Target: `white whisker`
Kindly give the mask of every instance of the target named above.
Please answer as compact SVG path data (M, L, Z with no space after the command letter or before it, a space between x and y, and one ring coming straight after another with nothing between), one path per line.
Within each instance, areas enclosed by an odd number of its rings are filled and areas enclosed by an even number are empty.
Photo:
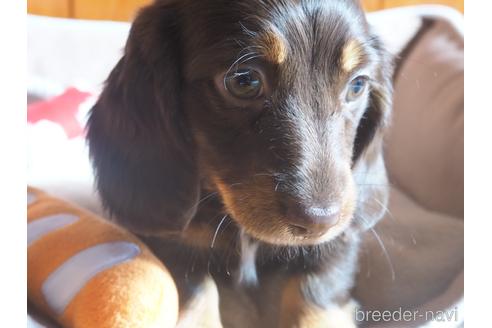
M210 249L213 249L216 239L217 236L220 229L220 228L225 220L228 216L228 214L226 214L220 221L217 227L213 236L213 238L211 242Z
M209 198L213 196L218 194L218 192L213 192L209 194L201 199L200 199L196 205L198 205Z
M373 198L373 200L377 202L390 217L390 218L396 222L403 225L393 214L385 204L384 204L376 198ZM417 242L415 237L411 231L408 231L409 234L413 244L417 246Z
M388 252L382 240L377 232L371 227L370 229L373 234L378 242L385 256L390 268L392 279L392 281L395 281L396 276L393 264L390 257Z

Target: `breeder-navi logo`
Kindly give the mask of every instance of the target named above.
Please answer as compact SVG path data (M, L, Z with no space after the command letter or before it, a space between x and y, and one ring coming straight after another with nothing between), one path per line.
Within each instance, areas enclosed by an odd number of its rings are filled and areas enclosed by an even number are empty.
M447 310L439 311L403 310L401 307L396 310L386 310L382 311L378 310L365 310L355 309L355 320L358 322L391 322L389 321L398 322L410 322L419 320L442 322L458 321L458 309L457 307Z

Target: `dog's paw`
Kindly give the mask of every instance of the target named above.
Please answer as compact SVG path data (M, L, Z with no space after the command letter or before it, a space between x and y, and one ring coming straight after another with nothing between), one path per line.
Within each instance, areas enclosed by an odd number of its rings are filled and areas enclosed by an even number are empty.
M184 308L180 310L180 314L177 328L223 328L219 311L219 296L216 284L211 277L206 277L201 286L199 293L192 298Z
M294 326L297 328L357 328L354 315L357 304L354 300L349 300L344 306L337 306L335 305L325 309L317 307L310 307L302 317L298 325Z
M357 326L355 320L355 311L357 303L351 300L342 306L333 305L327 308L322 308L318 306L311 304L300 311L296 313L285 314L280 323L280 327L299 328L356 328Z
M329 308L326 312L326 319L325 323L321 326L316 326L314 327L335 328L356 328L357 326L355 320L355 311L358 304L352 299L345 304L341 307L337 307Z

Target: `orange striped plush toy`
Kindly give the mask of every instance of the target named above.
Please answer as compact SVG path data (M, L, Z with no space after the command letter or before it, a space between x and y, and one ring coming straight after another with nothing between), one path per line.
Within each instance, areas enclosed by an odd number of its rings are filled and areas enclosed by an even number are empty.
M59 200L33 188L28 188L27 194L28 292L28 298L37 308L60 323L64 327L102 328L111 327L174 327L177 321L178 311L178 299L176 287L171 276L165 267L138 238L125 230L69 203Z

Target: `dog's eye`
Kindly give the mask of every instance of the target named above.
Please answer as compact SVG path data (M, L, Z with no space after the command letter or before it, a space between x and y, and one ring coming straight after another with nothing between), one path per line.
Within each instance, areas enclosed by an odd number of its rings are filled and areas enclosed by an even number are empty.
M358 98L362 94L366 87L367 83L367 77L363 76L359 76L355 78L349 83L349 85L346 97L346 101L349 102L353 101Z
M240 69L226 76L224 80L225 86L229 93L238 98L244 99L248 99L255 98L259 96L262 90L262 83L261 74L255 70L251 69Z

